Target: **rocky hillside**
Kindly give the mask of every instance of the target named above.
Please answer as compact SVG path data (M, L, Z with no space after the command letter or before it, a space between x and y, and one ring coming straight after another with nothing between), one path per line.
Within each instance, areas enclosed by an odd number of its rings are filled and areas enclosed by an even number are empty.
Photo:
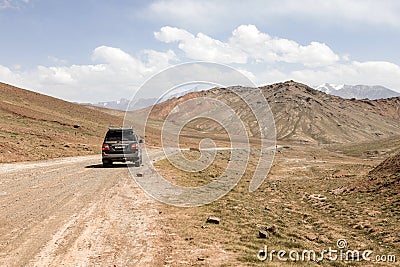
M321 143L337 143L356 142L366 140L371 140L400 134L400 122L399 118L400 114L399 105L400 98L395 98L384 100L350 100L326 94L313 89L303 84L290 81L263 87L262 89L273 111L278 135L279 139L314 141Z
M400 210L400 203L399 199L400 189L400 153L397 154L386 159L373 169L360 181L350 185L347 189L352 192L356 192L371 193L376 201L382 204L383 209L388 208L392 211L394 216L399 216L400 212L395 212Z
M380 176L384 175L388 175L399 174L400 177L400 153L386 159L376 167L368 174L373 175L380 175Z
M328 144L335 143L348 143L378 139L400 135L400 97L380 100L352 100L326 94L299 83L289 81L261 87L262 92L268 101L274 115L278 140L283 140L310 143ZM223 88L215 88L210 90L188 94L182 97L172 99L157 105L153 108L152 119L163 119L178 104L188 99L200 96L206 96L218 99L228 104L239 114L249 130L251 135L257 136L258 132L254 116L242 101L230 90ZM206 121L198 121L194 127L202 131L221 131L220 126ZM253 88L234 87L229 89L245 91L251 95Z
M102 139L109 125L121 125L122 121L121 116L113 115L83 106L5 84L0 82L0 123L1 127L0 136L0 162L9 162L25 160L32 160L99 153L101 145Z

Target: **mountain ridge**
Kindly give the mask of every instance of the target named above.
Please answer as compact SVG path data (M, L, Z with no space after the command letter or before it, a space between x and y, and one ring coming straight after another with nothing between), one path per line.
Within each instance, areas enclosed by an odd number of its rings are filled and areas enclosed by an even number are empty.
M357 142L371 140L399 135L400 131L400 97L381 100L351 100L327 94L314 89L306 85L292 81L260 87L269 104L274 115L277 136L278 140L294 141L299 142L325 144ZM178 104L188 99L200 96L207 96L221 100L231 106L241 117L250 131L252 136L257 136L257 128L254 123L254 118L244 104L237 100L233 91L237 88L241 88L249 93L255 88L234 87L230 88L215 88L205 91L191 93L176 99L171 99L154 106L151 115L154 119L163 119ZM214 128L205 122L200 122L195 126L203 131L221 131L221 128Z
M118 116L73 103L6 84L0 82L0 123L1 127L0 140L0 162L11 162L25 160L34 160L99 153L101 146L102 139L109 125L122 125L122 116Z
M357 99L372 99L370 100L382 99L400 96L400 93L395 91L379 85L357 85L335 84L325 83L318 86L315 86L314 89L333 95L348 99L354 98Z
M354 98L357 99L369 99L373 100L390 98L400 96L400 93L379 85L370 86L366 85L353 85L339 84L325 83L318 86L311 87L319 91L348 99ZM149 97L151 98L141 98L131 105L129 99L123 98L117 100L107 101L103 101L95 103L77 103L83 105L101 107L111 109L126 111L132 111L148 107L156 103L158 99ZM172 98L177 98L189 93L201 91L196 88L191 89L165 96L160 102ZM259 86L264 87L269 85Z

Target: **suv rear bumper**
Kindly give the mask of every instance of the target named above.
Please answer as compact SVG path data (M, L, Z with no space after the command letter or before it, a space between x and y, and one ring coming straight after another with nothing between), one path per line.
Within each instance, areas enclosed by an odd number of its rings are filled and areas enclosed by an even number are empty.
M103 152L102 155L103 162L105 160L109 160L115 162L123 162L130 161L135 162L140 160L138 153L130 154L108 154Z

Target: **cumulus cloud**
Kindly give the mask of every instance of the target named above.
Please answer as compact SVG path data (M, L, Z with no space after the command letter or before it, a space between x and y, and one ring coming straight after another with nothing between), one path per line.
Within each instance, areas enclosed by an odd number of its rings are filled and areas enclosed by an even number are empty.
M254 60L257 62L275 62L298 63L308 66L322 66L331 64L339 60L339 56L334 53L326 44L312 41L309 45L303 46L291 40L276 37L272 37L265 33L260 32L255 25L241 25L232 32L232 35L226 43L212 38L202 33L198 33L196 36L185 30L168 26L161 28L159 32L154 33L155 38L166 43L178 42L178 46L185 54L189 59L212 61L223 63L245 63L249 60Z
M191 59L217 62L222 63L245 63L248 57L239 49L228 44L212 38L202 33L199 33L195 36L185 30L167 26L161 28L159 32L154 33L155 38L166 43L175 42L179 43L178 48L184 51L186 56Z
M7 67L0 65L0 81L6 81L10 83L17 83L21 81L21 78L19 74Z
M272 83L280 81L293 80L304 83L308 85L313 86L328 82L340 84L351 84L382 85L394 90L400 92L400 82L398 78L400 75L400 66L393 63L381 61L370 61L362 62L354 61L340 63L323 68L314 69L316 68L304 68L291 71L287 71L280 69L270 69L266 71L260 70L252 72L251 75L254 79L255 83L259 85L263 85L267 83Z
M327 44L316 41L311 42L306 45L302 45L293 40L271 36L267 33L261 32L255 25L239 25L232 33L227 41L222 41L200 33L195 35L185 30L174 27L162 27L159 31L154 33L156 39L163 42L170 43L177 42L177 48L184 52L185 56L190 59L212 61L222 63L236 64L241 72L245 74L260 85L268 83L293 79L311 85L316 85L327 82L353 84L380 84L396 90L400 90L400 67L394 63L382 61L352 61L349 54L338 56Z
M92 51L90 64L79 64L66 65L66 62L52 57L47 58L53 63L49 66L38 66L34 69L12 68L0 65L0 81L72 101L87 102L93 102L118 99L124 97L129 97L146 79L174 63L178 63L190 59L232 64L253 81L260 85L292 79L310 85L316 85L327 82L353 84L379 84L395 90L400 91L400 66L391 62L381 61L352 61L350 55L339 56L326 44L316 40L307 44L300 44L293 40L273 36L261 31L254 25L240 25L234 29L226 40L219 40L202 33L195 34L183 29L167 26L154 33L154 37L161 42L169 44L171 50L159 51L148 49L140 51L134 56L119 48L107 46L99 46ZM195 72L203 72L208 70L200 68ZM152 96L150 91L146 97Z
M102 101L112 98L112 100L131 96L135 89L137 89L145 79L168 66L177 59L174 52L170 50L165 52L150 50L141 51L142 58L136 58L118 48L103 46L99 46L93 50L92 57L93 64L61 66L38 66L34 69L26 71L14 70L0 65L0 80L7 83L29 89L34 89L39 92L72 101Z
M168 43L177 41L181 41L195 38L192 34L185 30L176 28L174 27L165 26L160 29L160 32L155 32L154 34L155 38L161 41Z
M233 31L232 36L229 41L230 45L237 47L245 51L247 55L257 61L274 62L299 63L309 66L318 66L331 64L339 60L339 56L334 53L326 44L317 42L312 42L308 45L304 46L300 45L295 41L276 37L272 37L266 33L261 32L253 25L241 25Z
M169 66L170 66L171 63L179 61L179 59L173 50L169 50L165 52L161 52L153 50L143 50L142 53L144 62L146 62L146 68L152 73L156 72Z

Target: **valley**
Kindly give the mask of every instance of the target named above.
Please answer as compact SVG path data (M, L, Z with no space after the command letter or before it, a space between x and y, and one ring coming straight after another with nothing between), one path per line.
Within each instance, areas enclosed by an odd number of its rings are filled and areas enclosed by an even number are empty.
M260 133L254 121L254 116L233 92L240 89L251 95L253 88L216 88L172 98L153 107L132 112L132 122L139 135L144 136L146 148L155 159L134 170L145 178L152 175L147 168L152 164L171 183L187 187L201 186L216 180L230 162L229 137L220 124L206 119L193 120L183 128L179 141L186 159L198 159L203 151L199 147L200 140L207 138L213 139L219 148L211 165L201 171L187 172L178 169L162 156L160 136L164 119L178 103L201 96L217 99L225 103L238 113L248 132L252 147L245 174L230 192L212 203L197 207L184 208L167 205L148 197L138 186L128 172L124 163L112 168L102 168L100 158L95 156L49 160L60 157L99 154L104 133L109 125L122 125L124 113L116 110L77 105L2 84L0 105L1 119L0 160L4 162L32 161L32 163L0 164L0 205L2 212L0 262L7 265L13 259L17 263L32 265L49 264L70 264L129 265L138 262L148 266L349 266L396 266L394 262L377 262L377 256L395 256L398 263L400 256L399 214L400 142L400 99L354 100L331 96L299 83L289 81L261 87L275 118L277 144L271 171L257 191L249 192L249 185L258 162L257 153L260 148ZM283 262L277 259L260 261L257 256L262 249L292 251L336 249L338 240L346 240L348 250L372 250L371 261L335 260ZM151 115L146 123L144 114L149 111ZM218 219L218 223L209 222L209 217ZM143 243L147 246L145 250L139 249Z

